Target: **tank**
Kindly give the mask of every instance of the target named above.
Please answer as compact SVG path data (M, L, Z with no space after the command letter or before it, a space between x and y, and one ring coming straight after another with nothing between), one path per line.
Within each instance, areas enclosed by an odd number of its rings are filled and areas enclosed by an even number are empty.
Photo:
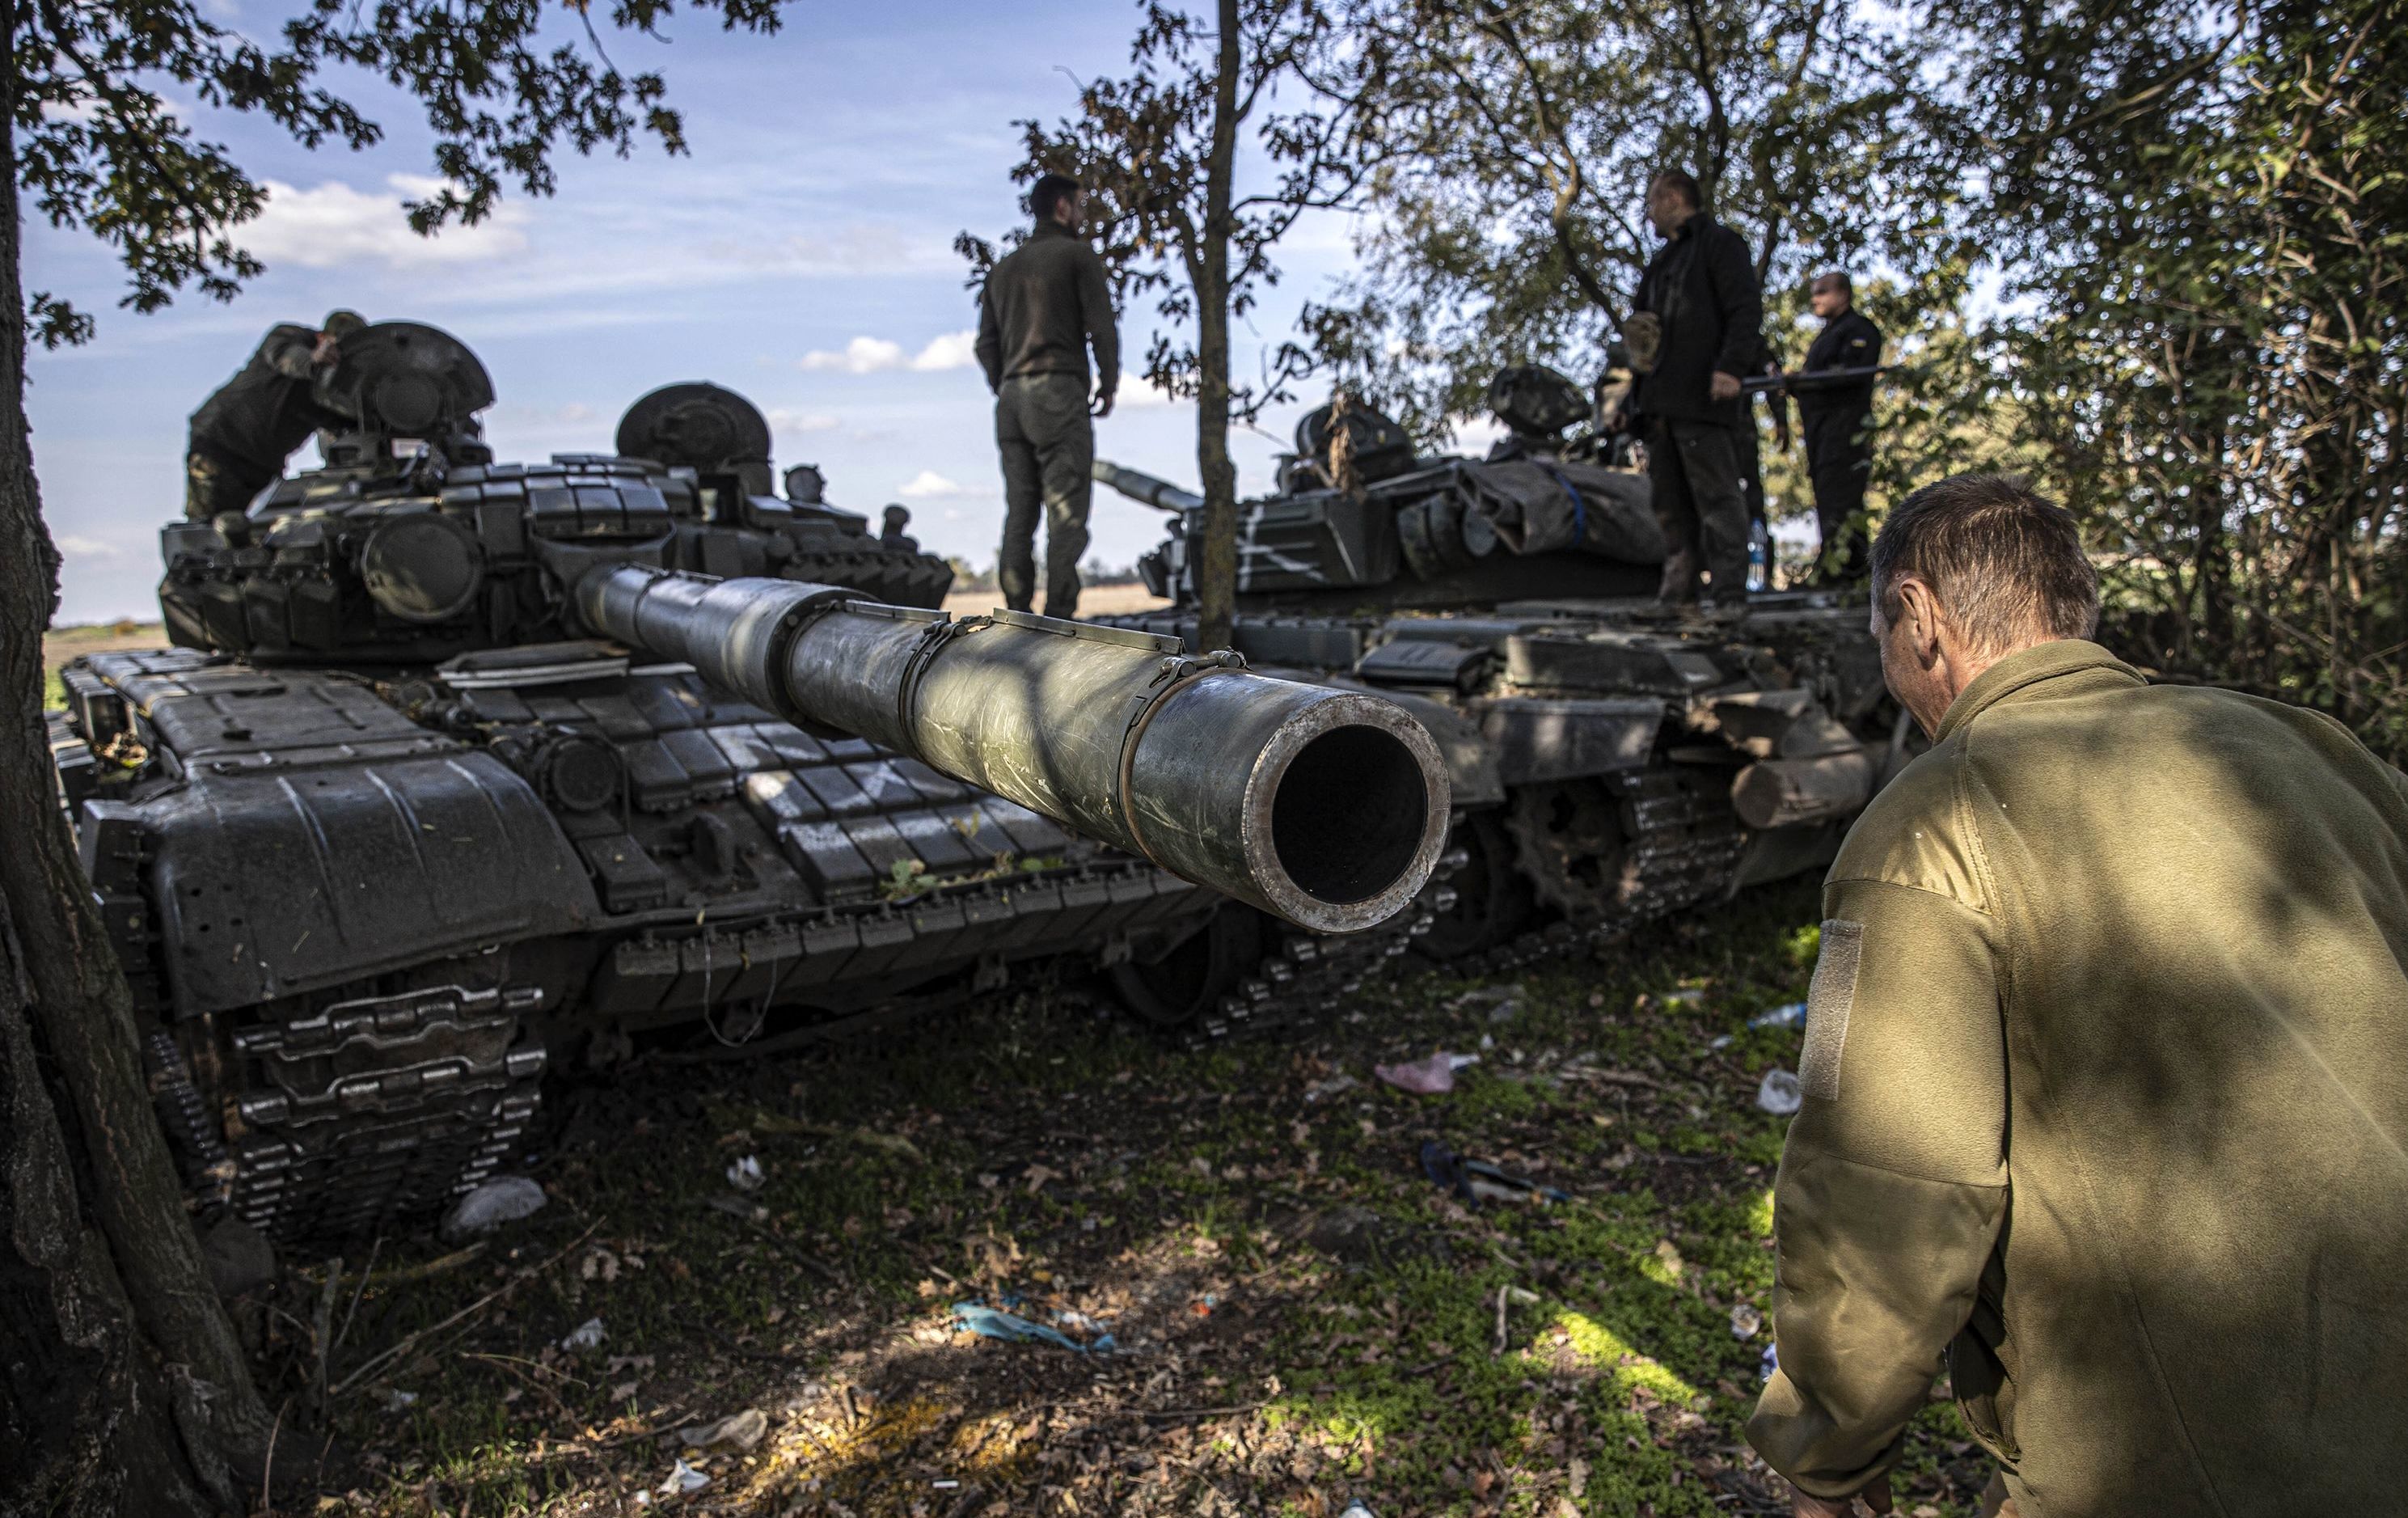
M1380 693L1417 716L1447 755L1455 816L1443 909L1412 943L1423 954L1473 967L1503 967L1574 945L1620 938L1661 915L1828 863L1850 822L1905 755L1910 724L1886 695L1863 607L1817 591L1758 592L1740 621L1712 621L1655 603L1666 551L1635 440L1600 422L1627 377L1612 373L1590 394L1554 369L1524 365L1499 374L1487 394L1504 434L1484 456L1426 456L1387 418L1343 397L1304 417L1274 494L1240 505L1234 648L1257 669L1337 689ZM1168 539L1140 562L1148 584L1171 609L1106 621L1132 630L1192 637L1202 499L1175 484L1099 460L1095 478L1168 516ZM1258 929L1231 912L1214 932L1242 942ZM1166 978L1159 1012L1175 1013L1182 985Z
M234 1214L288 1245L402 1226L491 1176L523 1148L549 1071L609 1066L658 1040L745 1058L1002 985L1036 960L1159 961L1233 900L1331 949L1291 961L1284 984L1326 986L1394 954L1426 910L1451 811L1444 758L1416 721L1378 695L1264 678L1232 655L1194 657L1173 637L1010 615L954 619L937 609L947 578L890 517L882 533L825 503L808 465L771 496L767 428L741 396L701 383L666 387L631 407L611 454L494 464L476 422L494 392L469 351L432 327L387 322L349 339L319 398L357 425L322 442L326 465L278 482L242 513L164 529L161 599L175 649L93 656L68 667L53 737L63 802L139 1011L159 1112L200 1212Z

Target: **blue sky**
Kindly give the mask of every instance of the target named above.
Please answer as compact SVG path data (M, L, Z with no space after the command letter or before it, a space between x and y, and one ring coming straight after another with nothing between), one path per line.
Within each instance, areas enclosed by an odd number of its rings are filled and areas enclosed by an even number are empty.
M99 337L85 348L33 357L29 408L47 516L65 555L62 623L155 615L156 528L179 512L186 416L277 321L314 321L334 306L442 325L479 351L496 383L486 432L501 459L604 450L625 404L662 382L708 378L749 394L773 420L778 464L820 464L835 503L866 511L900 500L927 547L991 564L1001 512L989 397L968 350L976 310L950 241L963 228L994 237L1023 218L1008 172L1017 158L1014 119L1067 112L1080 79L1123 67L1138 8L1124 3L838 5L804 0L778 37L728 36L699 21L676 24L666 43L618 37L609 48L624 68L660 67L685 119L691 156L563 161L553 199L509 198L488 224L421 240L404 226L399 203L431 171L424 135L408 105L365 83L357 93L388 133L375 150L308 152L238 116L203 121L273 193L267 214L241 234L269 269L230 306L192 298L147 318L114 308L122 289L108 251L91 237L27 227L26 284L70 296L100 317ZM1351 228L1328 216L1298 229L1237 362L1240 377L1286 335L1297 308L1351 264ZM1195 479L1193 409L1150 394L1129 375L1120 412L1098 425L1098 453L1182 481ZM1160 537L1157 513L1097 491L1092 554L1123 565ZM1246 433L1234 440L1244 491L1268 489L1276 443ZM215 0L227 24L265 34L290 7ZM1152 313L1123 315L1124 349L1141 357ZM1264 420L1283 437L1300 407Z

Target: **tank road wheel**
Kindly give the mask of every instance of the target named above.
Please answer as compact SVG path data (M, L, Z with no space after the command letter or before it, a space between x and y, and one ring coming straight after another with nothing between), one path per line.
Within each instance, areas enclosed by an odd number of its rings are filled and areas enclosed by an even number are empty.
M1576 923L1592 923L1614 911L1633 895L1639 874L1625 823L1621 797L1598 780L1584 779L1517 788L1512 798L1510 824L1516 858L1539 898Z
M1141 1021L1156 1028L1174 1029L1187 1025L1211 1011L1256 968L1268 943L1263 915L1253 908L1233 902L1223 905L1201 929L1156 954L1141 954L1109 967L1108 980L1124 1004Z
M1445 882L1454 894L1454 906L1437 913L1428 930L1412 940L1417 952L1443 962L1482 952L1507 941L1525 929L1537 908L1532 886L1518 866L1514 844L1496 813L1482 812L1466 817L1455 831L1448 847L1464 851L1468 862Z

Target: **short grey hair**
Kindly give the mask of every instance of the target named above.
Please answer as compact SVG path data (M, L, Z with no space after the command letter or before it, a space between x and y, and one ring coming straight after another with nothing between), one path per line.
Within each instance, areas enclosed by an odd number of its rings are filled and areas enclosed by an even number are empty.
M2084 550L2077 522L2064 507L2033 490L2022 477L1985 473L1955 476L1918 489L1889 512L1870 551L1871 587L1885 620L1895 623L1903 613L1897 587L1900 578L1910 573L1928 584L1956 629L1982 652L1997 653L2035 639L2089 638L2099 625L2100 601L2098 577Z

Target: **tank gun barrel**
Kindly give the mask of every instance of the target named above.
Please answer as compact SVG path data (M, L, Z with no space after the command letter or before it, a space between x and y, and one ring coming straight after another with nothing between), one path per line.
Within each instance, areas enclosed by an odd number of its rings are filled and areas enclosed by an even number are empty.
M965 618L860 600L842 588L763 579L720 580L634 565L593 567L575 585L576 612L590 632L695 667L708 680L800 724L866 738L1304 927L1335 933L1370 928L1401 909L1427 881L1445 840L1449 806L1447 767L1427 730L1397 705L1374 695L1254 676L1233 655L1185 656L1180 639L1010 612Z
M1205 505L1201 496L1161 479L1097 458L1092 465L1092 475L1095 480L1144 505L1166 511L1182 512L1199 509Z

